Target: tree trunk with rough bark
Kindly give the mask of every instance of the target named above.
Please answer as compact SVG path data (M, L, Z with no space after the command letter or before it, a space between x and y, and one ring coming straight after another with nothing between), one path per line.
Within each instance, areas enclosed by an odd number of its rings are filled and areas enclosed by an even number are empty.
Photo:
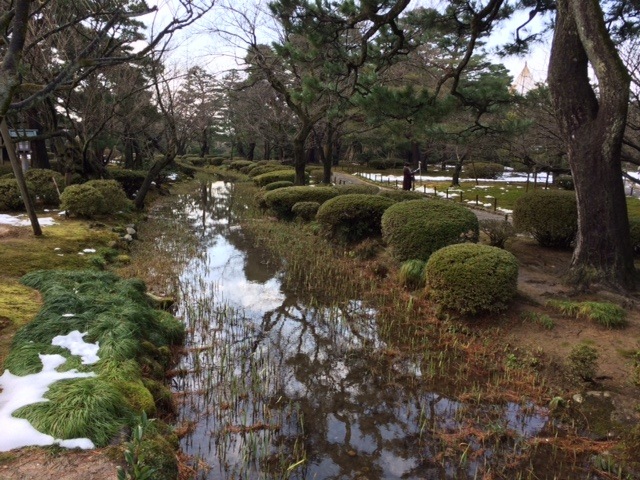
M626 123L629 93L629 76L607 31L598 0L557 0L558 9L549 69L549 86L558 115L560 128L567 144L569 162L574 180L578 209L578 233L569 274L569 280L582 287L597 282L617 291L627 291L635 289L633 255L629 234L629 225L621 169L621 146ZM588 74L588 66L593 66L598 82L598 96L592 87Z

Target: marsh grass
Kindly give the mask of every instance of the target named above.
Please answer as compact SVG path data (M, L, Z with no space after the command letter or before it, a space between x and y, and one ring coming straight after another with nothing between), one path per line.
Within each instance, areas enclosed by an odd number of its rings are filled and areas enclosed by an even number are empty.
M578 318L584 318L606 328L623 328L627 326L626 311L621 307L615 304L608 302L596 302L592 301L580 302L552 300L546 304L560 312L563 316Z
M63 355L68 360L59 370L77 369L97 373L96 377L56 382L45 395L48 401L22 407L15 415L29 420L36 428L57 438L88 437L97 445L104 446L121 430L128 425L132 414L144 409L151 413L156 409L151 394L142 383L142 369L138 362L152 366L158 360L148 357L149 353L173 343L180 336L175 332L184 332L181 324L167 314L151 308L145 294L145 284L138 280L124 280L111 273L86 270L40 270L25 275L22 280L24 284L40 291L44 301L43 306L33 320L15 334L11 350L5 362L5 368L16 374L37 373L42 367L38 354L55 353ZM99 343L99 362L93 365L81 365L79 357L70 354L68 350L50 344L54 336L67 334L74 330L88 333L86 341ZM150 349L142 347L150 340L158 343Z

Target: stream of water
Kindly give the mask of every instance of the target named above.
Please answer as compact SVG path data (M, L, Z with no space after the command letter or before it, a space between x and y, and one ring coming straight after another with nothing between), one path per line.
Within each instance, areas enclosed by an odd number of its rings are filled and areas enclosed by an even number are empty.
M531 405L467 405L430 389L419 388L421 373L420 359L398 362L372 354L385 346L377 334L376 311L356 299L331 307L303 304L294 291L285 291L279 278L280 268L262 249L256 249L239 228L231 183L216 182L183 199L171 214L183 217L198 238L199 246L179 274L180 301L177 315L186 321L188 335L186 350L173 386L180 399L179 424L189 425L189 432L182 440L181 449L193 458L200 479L248 479L271 478L315 479L407 479L474 478L498 457L495 451L470 439L459 455L446 455L445 446L431 432L457 432L474 422L493 421L497 430L508 431L523 442L542 431L548 416ZM516 454L522 445L511 441L506 447ZM400 383L397 378L411 378L412 382ZM482 452L467 456L465 452Z

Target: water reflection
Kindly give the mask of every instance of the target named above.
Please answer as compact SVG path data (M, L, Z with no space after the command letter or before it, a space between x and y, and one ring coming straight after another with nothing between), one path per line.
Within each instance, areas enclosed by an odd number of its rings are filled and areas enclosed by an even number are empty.
M174 378L174 388L181 397L180 422L192 428L181 444L186 453L204 460L211 469L200 469L198 478L389 479L472 478L499 458L498 452L471 434L478 422L495 422L495 430L510 434L496 437L498 442L506 442L509 454L518 453L522 439L536 435L545 424L545 413L515 404L497 406L467 405L435 392L437 387L420 384L421 358L399 361L379 353L386 346L377 334L376 311L355 300L329 307L304 305L292 292L282 290L277 263L251 244L238 226L239 220L233 205L233 186L219 182L203 188L197 195L185 196L174 211L164 213L187 221L200 240L201 249L194 253L179 276L181 301L178 313L188 325L187 353L180 364L182 374ZM461 453L446 444L447 434L455 445L466 444ZM405 384L400 379L409 377L414 380Z

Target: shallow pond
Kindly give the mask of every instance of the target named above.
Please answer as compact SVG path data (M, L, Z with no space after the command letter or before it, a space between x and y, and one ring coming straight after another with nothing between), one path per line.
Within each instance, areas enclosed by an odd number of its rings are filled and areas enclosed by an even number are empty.
M178 280L181 297L177 313L186 322L188 331L186 351L172 385L180 400L179 424L189 429L180 446L191 457L199 479L291 478L296 479L374 479L477 478L518 457L545 428L548 413L526 403L490 405L460 402L438 391L433 385L423 385L420 358L399 360L379 354L386 344L379 336L375 310L356 299L331 306L308 305L300 301L300 292L284 290L280 277L279 262L274 262L264 250L256 249L240 228L238 214L243 208L234 202L233 185L216 182L180 199L173 209L158 213L188 224L198 243L184 261ZM171 240L159 239L171 255ZM479 424L485 434L473 434Z

